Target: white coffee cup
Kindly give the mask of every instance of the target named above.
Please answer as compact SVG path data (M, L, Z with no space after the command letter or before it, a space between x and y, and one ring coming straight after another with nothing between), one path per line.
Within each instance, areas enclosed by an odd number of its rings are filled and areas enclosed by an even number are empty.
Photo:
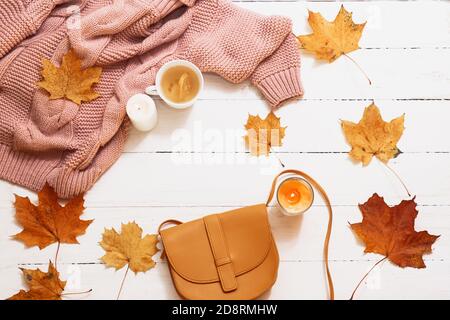
M182 109L187 108L191 106L195 103L199 96L203 88L204 82L203 76L199 68L194 64L188 61L184 60L174 60L164 64L158 71L156 75L155 85L147 87L145 91L147 95L157 95L161 97L165 103L174 108L178 109ZM162 77L167 70L177 66L182 66L186 67L190 69L195 73L198 78L199 82L199 89L195 97L189 101L184 102L180 103L174 102L169 99L165 96L161 86Z

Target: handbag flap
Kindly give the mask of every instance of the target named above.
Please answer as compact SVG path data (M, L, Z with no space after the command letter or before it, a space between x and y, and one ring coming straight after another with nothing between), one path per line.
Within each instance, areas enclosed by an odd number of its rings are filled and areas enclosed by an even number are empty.
M234 277L247 272L259 266L266 258L272 245L272 236L265 204L259 204L209 216L173 227L161 231L161 237L166 255L173 270L186 280L199 283L208 283L221 281L223 286L228 286L231 291L234 285L233 281Z

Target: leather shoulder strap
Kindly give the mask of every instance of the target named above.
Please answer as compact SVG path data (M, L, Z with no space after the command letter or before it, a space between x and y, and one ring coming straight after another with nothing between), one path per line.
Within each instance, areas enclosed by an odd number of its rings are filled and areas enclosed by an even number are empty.
M332 229L332 224L333 216L331 203L329 199L327 194L320 184L307 174L301 171L293 169L288 169L281 172L274 178L268 198L266 204L268 206L274 195L277 182L278 178L283 175L291 173L296 174L304 178L312 184L320 193L325 202L328 209L329 217L328 223L327 230L324 243L324 258L328 284L329 290L329 296L330 300L334 300L334 287L330 270L329 265L328 250L329 252L329 245Z
M158 228L158 233L161 238L161 232L163 227L167 224L171 224L178 225L182 224L182 222L178 220L172 219L168 219L161 223ZM164 259L166 255L165 252L164 247L159 258Z
M162 222L158 228L158 234L161 234L161 231L163 227L167 224L173 224L178 225L182 224L182 222L178 220L172 219L168 219L170 220L164 220L166 221Z

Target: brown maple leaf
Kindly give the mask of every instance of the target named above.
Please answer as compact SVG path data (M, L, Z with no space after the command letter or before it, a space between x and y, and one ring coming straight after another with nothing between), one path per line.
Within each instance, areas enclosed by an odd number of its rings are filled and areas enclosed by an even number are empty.
M57 99L66 98L79 105L84 101L90 101L95 99L100 95L91 89L92 85L99 82L102 71L102 68L98 67L91 67L83 70L81 67L81 61L72 49L69 52L64 55L60 67L55 66L52 62L46 59L43 60L43 66L42 75L44 79L36 84L46 90L50 95L50 100Z
M16 218L18 222L23 228L21 232L12 237L23 242L27 247L37 246L42 249L55 242L59 243L78 244L77 236L84 234L87 227L91 224L93 220L80 220L79 216L83 213L84 207L84 202L83 195L79 195L68 202L64 207L59 204L57 195L47 183L42 190L38 193L39 202L38 206L33 205L28 197L21 197L15 194L15 200Z
M349 121L342 121L342 126L343 132L348 142L352 148L349 155L355 162L362 162L363 165L368 165L374 155L384 163L397 156L400 152L396 145L403 133L404 127L404 115L387 122L383 121L377 106L373 103L365 109L362 119L357 124Z
M365 244L365 253L375 253L383 255L396 265L403 267L426 268L422 255L432 251L431 246L439 236L431 235L426 231L417 232L414 228L415 220L418 213L415 200L405 200L393 207L388 206L378 194L374 194L366 203L358 205L364 218L361 223L351 224L351 228L356 234Z
M297 38L304 49L315 54L317 58L332 62L342 55L353 51L359 49L358 43L361 37L365 24L355 24L352 19L352 13L347 12L342 4L340 10L334 21L330 22L323 18L321 14L309 11L308 21L313 32L312 34L299 36Z
M142 239L142 229L134 221L126 224L122 224L120 234L113 228L109 230L105 229L100 245L107 253L100 259L109 267L114 267L117 271L126 265L134 272L144 272L154 267L156 263L152 260L152 256L158 251L156 245L158 241L157 235L145 235Z
M285 131L286 127L280 127L280 118L276 116L273 112L270 112L265 119L261 119L259 115L255 116L249 114L245 128L247 131L247 135L243 138L252 155L268 155L272 146L282 146L282 140L285 135Z
M59 278L59 273L50 261L47 273L45 273L38 269L34 270L26 269L21 269L26 283L29 288L29 291L21 290L7 300L60 300L66 284L66 281L61 281Z

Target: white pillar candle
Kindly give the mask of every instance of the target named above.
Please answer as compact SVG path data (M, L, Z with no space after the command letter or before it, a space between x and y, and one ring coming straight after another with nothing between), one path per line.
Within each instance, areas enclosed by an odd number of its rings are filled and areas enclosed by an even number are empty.
M157 122L157 112L155 104L152 98L145 94L135 94L128 100L126 108L127 113L133 125L137 130L142 131L149 131L154 128Z

